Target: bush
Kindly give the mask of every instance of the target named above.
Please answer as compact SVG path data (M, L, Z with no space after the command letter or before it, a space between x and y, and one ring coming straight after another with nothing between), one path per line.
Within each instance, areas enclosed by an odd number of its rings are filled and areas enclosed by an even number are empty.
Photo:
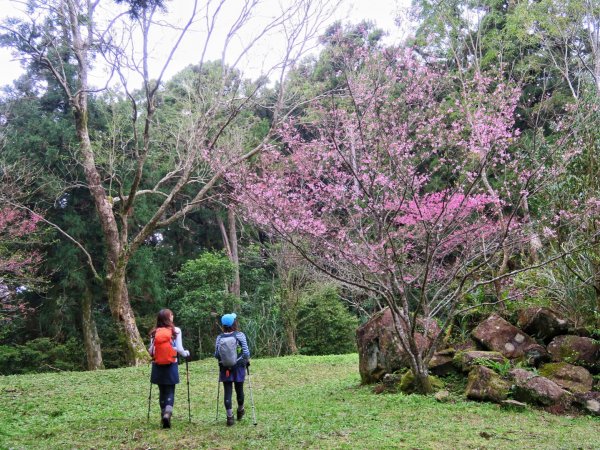
M240 255L240 270L242 306L240 322L242 331L246 334L252 355L258 357L269 357L280 356L285 345L285 341L281 316L281 304L278 289L278 284L274 279L274 271L273 262L258 245L250 245L242 248Z
M186 262L176 276L175 286L169 291L170 306L175 315L175 323L181 326L184 334L184 345L190 349L195 356L208 356L214 354L214 340L219 331L218 322L214 316L219 316L225 312L235 310L239 300L225 289L227 284L231 282L234 269L233 265L226 256L221 253L205 252L197 259Z
M298 337L298 346L301 354L311 355L342 354L356 352L356 343L355 334L358 324L358 320L350 314L343 304L335 287L328 285L316 287L311 294L306 295L302 302L299 310Z
M276 297L270 292L265 292L264 296L256 295L256 293L251 297L247 297L247 301L244 303L242 311L243 315L241 319L242 330L246 334L252 355L258 357L268 356L269 357L280 356L284 345L284 341L279 304Z
M65 343L58 343L48 338L39 338L28 342L23 345L0 345L0 375L18 374L57 371L85 370L85 356L82 344L74 339L70 339Z

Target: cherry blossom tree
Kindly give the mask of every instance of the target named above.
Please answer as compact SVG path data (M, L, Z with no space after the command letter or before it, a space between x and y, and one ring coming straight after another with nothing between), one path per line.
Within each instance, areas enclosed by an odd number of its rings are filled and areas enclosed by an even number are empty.
M245 173L230 173L229 180L236 188L235 200L244 206L246 217L295 246L306 259L328 275L348 285L364 289L390 308L399 339L408 356L418 388L423 392L432 391L427 365L444 333L439 333L427 349L417 346L418 326L437 319L443 331L451 322L464 295L484 284L503 280L516 271L501 271L507 251L514 252L527 240L527 225L520 210L523 197L532 193L537 182L554 174L540 164L534 168L524 155L510 149L519 132L512 126L519 90L500 81L479 75L456 90L457 81L442 71L423 65L410 50L368 52L358 47L354 59L362 64L340 75L345 81L345 90L327 102L316 104L306 118L287 122L280 130L280 144L263 153L256 167L248 167Z

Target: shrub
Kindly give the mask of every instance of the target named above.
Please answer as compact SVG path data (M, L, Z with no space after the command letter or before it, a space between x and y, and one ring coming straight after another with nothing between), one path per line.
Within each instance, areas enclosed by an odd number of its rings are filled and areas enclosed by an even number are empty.
M352 316L342 303L336 288L330 285L314 287L313 292L304 297L299 310L298 337L298 344L300 353L308 355L342 354L356 351L356 341L355 336L358 320Z
M85 370L85 357L82 344L73 339L69 339L66 343L58 343L48 338L39 338L30 341L23 345L0 345L0 375L18 374L55 371L60 371Z
M205 252L199 258L186 262L175 275L176 279L174 286L169 292L170 306L175 315L175 321L183 329L185 341L184 342L194 354L201 356L213 355L214 350L214 340L219 331L215 316L234 310L239 300L227 291L227 284L231 282L234 269L233 265L223 253Z

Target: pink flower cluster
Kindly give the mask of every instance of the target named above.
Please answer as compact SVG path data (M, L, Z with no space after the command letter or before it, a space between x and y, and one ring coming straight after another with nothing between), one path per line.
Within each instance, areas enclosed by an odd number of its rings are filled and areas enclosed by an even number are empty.
M334 102L313 104L309 122L290 121L278 131L282 146L274 146L263 153L257 165L228 174L228 181L235 187L234 200L242 205L247 218L281 237L306 244L315 258L321 258L324 265L338 264L362 279L371 277L374 283L402 283L416 286L432 280L443 283L455 276L459 270L499 251L503 241L512 233L518 233L519 223L515 220L508 226L498 211L508 204L500 192L490 193L482 181L482 173L499 175L504 170L515 170L514 158L508 149L516 134L512 127L518 90L480 76L460 98L448 103L441 93L450 81L447 74L435 71L419 62L410 51L401 51L391 58L389 53L364 56L364 68L348 80L346 95Z

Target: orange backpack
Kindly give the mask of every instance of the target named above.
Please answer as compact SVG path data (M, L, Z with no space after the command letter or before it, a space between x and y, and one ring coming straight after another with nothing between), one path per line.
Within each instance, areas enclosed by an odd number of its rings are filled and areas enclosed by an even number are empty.
M161 327L156 330L154 338L154 363L160 365L166 365L177 362L177 352L173 346L173 337L172 330L169 328Z

